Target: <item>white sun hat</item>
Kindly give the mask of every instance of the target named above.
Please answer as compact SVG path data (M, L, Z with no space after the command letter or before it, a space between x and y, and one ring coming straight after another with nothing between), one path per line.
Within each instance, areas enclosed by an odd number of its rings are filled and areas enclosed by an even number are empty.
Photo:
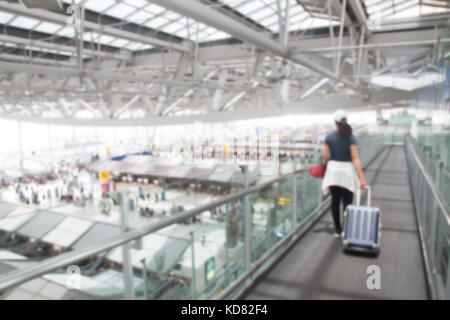
M344 119L347 119L347 113L346 111L342 109L339 109L334 112L334 120L338 122L340 122Z

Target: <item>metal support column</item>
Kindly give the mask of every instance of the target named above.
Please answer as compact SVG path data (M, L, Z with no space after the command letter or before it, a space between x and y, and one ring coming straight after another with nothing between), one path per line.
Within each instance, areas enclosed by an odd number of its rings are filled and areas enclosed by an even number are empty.
M335 0L328 0L327 3L327 11L329 18L329 33L331 42L331 46L334 48L335 47L334 32L332 21L332 8L331 6L333 1ZM336 71L336 57L333 53L332 56L333 66Z
M51 127L49 123L47 126L47 135L48 139L49 153L50 157L53 158L53 152L51 140Z
M244 208L245 220L244 227L244 264L246 272L250 270L252 266L251 263L251 223L252 223L251 214L250 201L249 196L244 196ZM248 171L248 166L244 165L245 166L241 166L244 179L244 187L246 190L249 186ZM245 282L249 283L252 281L249 279Z
M142 272L144 288L143 287L144 293L144 300L147 300L148 298L147 278L146 262L144 258L141 262L142 262Z
M443 166L443 161L437 161L436 165L435 178L435 184L437 189L439 190L440 188L440 181L441 173Z
M358 51L357 69L356 72L356 78L358 85L360 82L361 66L362 60L363 48L362 47L364 43L364 38L365 30L366 26L364 24L361 28L360 34L360 38L359 45L360 47Z
M83 73L82 75L83 67L83 55L84 37L85 21L84 23L85 17L85 4L86 0L82 0L81 4L80 13L80 31L77 30L78 42L78 48L77 52L78 56L78 66L80 73L79 83L80 87L82 86L83 82Z
M196 279L195 260L195 253L194 246L195 244L194 231L190 232L192 247L191 253L192 273L192 294L195 294L197 290L196 285Z
M135 296L133 284L133 275L131 255L131 243L129 242L122 246L123 267L124 287L124 300L134 300ZM120 204L121 222L121 231L124 233L129 231L129 223L128 219L129 207L129 198L125 192L118 192L118 199Z
M342 10L341 14L340 25L339 35L338 42L338 48L336 66L335 73L338 74L339 74L340 65L341 61L341 52L343 35L344 23L346 12L346 8L347 0L343 0Z
M447 280L446 287L445 298L446 300L450 300L450 255L448 256L447 267Z
M436 252L436 244L438 229L439 211L437 202L434 202L432 212L429 214L432 214L431 221L430 234L427 234L429 237L427 242L429 243L429 252L432 253ZM440 182L440 177L441 169L443 165L443 161L438 161L436 164L435 181L436 189L439 190ZM430 254L430 261L433 271L433 272L437 272L439 262L436 258L434 254Z
M20 170L22 170L22 172L24 168L23 165L24 158L23 141L22 122L23 121L18 121L18 134L19 142L20 160Z
M294 229L297 224L297 176L293 176L292 179L293 183L292 188L293 197L292 195L292 229Z

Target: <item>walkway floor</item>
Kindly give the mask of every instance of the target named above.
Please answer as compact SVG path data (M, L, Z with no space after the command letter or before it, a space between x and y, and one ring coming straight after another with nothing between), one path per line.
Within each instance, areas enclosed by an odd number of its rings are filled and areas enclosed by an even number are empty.
M377 258L356 256L343 253L340 239L333 238L334 230L331 217L331 213L327 212L312 228L272 269L268 271L246 295L243 299L396 299L428 299L428 295L420 246L405 157L404 148L395 146L382 152L365 170L367 179L372 186L372 205L380 208L382 219L381 251ZM378 265L381 271L381 289L368 289L366 283L369 275L366 268L371 265Z

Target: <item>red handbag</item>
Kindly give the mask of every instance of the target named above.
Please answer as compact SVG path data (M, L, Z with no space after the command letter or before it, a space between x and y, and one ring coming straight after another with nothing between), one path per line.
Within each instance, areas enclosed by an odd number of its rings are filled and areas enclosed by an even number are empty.
M325 174L326 169L326 165L319 163L315 165L309 170L310 175L317 178L323 178Z

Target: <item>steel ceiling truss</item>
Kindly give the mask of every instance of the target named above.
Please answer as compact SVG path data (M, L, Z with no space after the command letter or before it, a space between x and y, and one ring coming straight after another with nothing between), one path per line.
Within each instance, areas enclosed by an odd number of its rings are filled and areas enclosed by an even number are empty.
M365 87L364 78L392 71L415 69L425 56L404 58L399 65L384 64L387 47L430 47L438 40L401 41L401 31L397 41L383 43L369 30L366 9L358 0L329 0L313 1L276 0L273 6L268 5L263 8L275 8L279 26L279 33L275 33L240 12L241 5L230 7L221 1L205 0L186 3L181 1L164 0L150 0L166 9L160 15L176 12L186 17L188 29L199 30L212 27L230 34L245 43L234 42L217 47L200 46L192 41L176 41L164 40L152 33L144 34L131 32L120 24L103 25L106 9L98 14L100 21L85 21L86 31L145 43L164 49L136 54L126 50L104 50L99 46L90 48L88 43L80 48L85 56L81 64L75 60L80 51L73 40L62 42L60 38L36 38L32 30L27 38L6 32L0 36L0 42L14 44L0 49L0 95L5 103L0 112L30 114L40 117L48 113L65 118L76 118L78 112L87 111L95 118L127 118L139 111L142 116L166 116L191 110L205 113L283 104L312 97L327 89L330 93L340 82L354 91ZM329 20L329 43L322 39L306 37L306 32L291 34L289 28L292 24L290 10L296 5L302 5L308 16ZM53 12L0 3L0 10L18 15L62 25L66 23L67 16ZM434 5L442 6L442 1L435 1ZM212 54L216 50L223 55ZM255 13L264 11L258 8Z

